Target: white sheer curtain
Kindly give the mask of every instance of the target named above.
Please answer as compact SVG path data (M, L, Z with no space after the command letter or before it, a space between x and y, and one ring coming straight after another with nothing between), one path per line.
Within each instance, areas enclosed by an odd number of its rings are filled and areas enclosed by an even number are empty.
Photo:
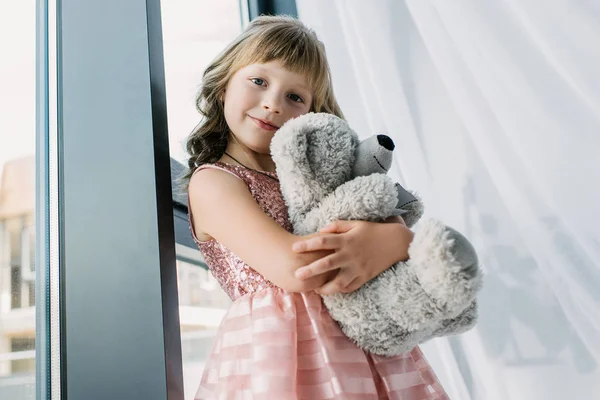
M296 0L300 18L317 32L327 47L337 96L350 124L362 135L387 132L397 144L393 177L423 194L428 216L438 217L465 233L477 247L487 277L480 298L480 322L476 328L461 336L429 342L423 348L453 400L582 399L600 398L600 127L600 3L594 0L438 0Z

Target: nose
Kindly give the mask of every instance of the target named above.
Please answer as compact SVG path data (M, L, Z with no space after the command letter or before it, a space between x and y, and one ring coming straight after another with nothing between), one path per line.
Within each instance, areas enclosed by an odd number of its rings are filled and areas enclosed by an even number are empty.
M386 149L390 151L394 151L395 145L393 141L390 137L386 135L381 134L376 136L379 144Z
M262 104L262 108L269 111L273 113L280 114L281 112L281 103L277 96L273 94L273 95L268 96L267 94L263 99Z

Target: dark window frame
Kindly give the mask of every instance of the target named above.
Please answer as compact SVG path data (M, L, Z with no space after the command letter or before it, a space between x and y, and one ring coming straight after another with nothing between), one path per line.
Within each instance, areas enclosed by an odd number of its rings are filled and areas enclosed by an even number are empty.
M284 14L296 17L298 16L296 4L296 0L247 0L250 19L253 19L258 16L263 14L268 15Z
M59 246L61 341L60 367L61 399L89 397L119 399L183 399L183 383L176 267L174 220L168 139L160 4L160 0L134 0L124 3L119 0L56 0L57 51L57 93L48 94L57 98Z

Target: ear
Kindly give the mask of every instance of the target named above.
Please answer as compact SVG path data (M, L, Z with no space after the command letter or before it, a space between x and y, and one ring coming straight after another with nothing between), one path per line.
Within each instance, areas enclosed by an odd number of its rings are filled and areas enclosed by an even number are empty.
M288 121L276 132L271 142L271 154L276 166L282 192L288 206L290 217L293 224L295 216L300 216L316 206L323 198L337 187L351 178L351 174L355 149L358 144L358 136L344 120L331 114L323 113L309 113Z
M420 197L417 193L411 192L403 188L399 183L395 183L397 194L398 203L397 204L397 209L404 220L406 225L410 228L413 227L424 214L424 206Z

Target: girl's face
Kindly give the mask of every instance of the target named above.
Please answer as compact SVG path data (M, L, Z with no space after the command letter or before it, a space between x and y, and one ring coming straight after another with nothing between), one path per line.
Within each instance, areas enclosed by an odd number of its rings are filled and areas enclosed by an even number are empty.
M305 76L289 71L282 66L279 61L272 61L262 64L252 64L240 69L231 77L224 94L224 108L225 118L229 128L238 140L254 152L265 155L270 154L270 142L277 129L290 119L308 113L312 102L312 94Z

